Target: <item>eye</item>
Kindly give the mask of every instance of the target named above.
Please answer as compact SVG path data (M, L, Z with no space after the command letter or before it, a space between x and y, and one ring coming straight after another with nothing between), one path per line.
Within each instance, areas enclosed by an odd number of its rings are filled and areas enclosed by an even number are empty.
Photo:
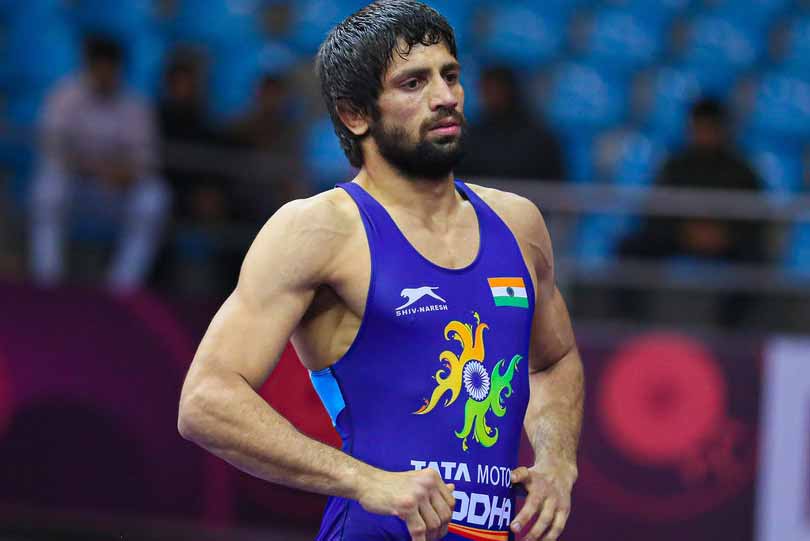
M402 84L402 87L408 90L415 90L419 89L422 85L422 80L415 78L414 79L410 79L406 81Z
M458 82L459 78L459 73L455 72L451 72L451 73L446 74L445 78L448 83L453 84Z

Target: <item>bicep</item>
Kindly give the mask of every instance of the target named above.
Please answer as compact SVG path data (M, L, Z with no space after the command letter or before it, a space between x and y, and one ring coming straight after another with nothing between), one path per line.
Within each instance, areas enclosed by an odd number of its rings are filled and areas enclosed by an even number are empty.
M201 378L210 374L239 374L256 390L261 386L274 368L292 333L312 301L323 267L325 247L319 251L306 248L308 244L299 238L302 234L296 231L299 219L282 216L287 212L282 209L280 218L273 217L259 235L245 258L237 286L212 320L200 344L187 379Z
M539 240L534 251L534 257L537 285L535 311L532 330L530 359L532 372L544 370L561 359L576 346L569 313L565 302L556 284L554 258L551 239L544 220L541 215L535 227L535 235Z
M574 335L568 310L565 302L558 288L553 283L549 285L550 291L548 295L540 296L535 311L531 340L530 362L532 372L544 370L561 359L576 347Z
M249 294L237 287L213 318L200 344L189 374L195 371L202 375L214 373L235 373L243 377L253 389L258 389L271 373L287 343L290 335L308 306L314 292L280 289L267 297L263 303L259 304L248 298Z

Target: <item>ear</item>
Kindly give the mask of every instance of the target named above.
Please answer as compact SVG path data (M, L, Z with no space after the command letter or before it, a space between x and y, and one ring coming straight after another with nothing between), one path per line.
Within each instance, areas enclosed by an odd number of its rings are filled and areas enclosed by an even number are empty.
M367 115L360 110L347 100L339 100L337 103L338 116L346 127L356 136L364 136L369 130L369 123L367 119Z

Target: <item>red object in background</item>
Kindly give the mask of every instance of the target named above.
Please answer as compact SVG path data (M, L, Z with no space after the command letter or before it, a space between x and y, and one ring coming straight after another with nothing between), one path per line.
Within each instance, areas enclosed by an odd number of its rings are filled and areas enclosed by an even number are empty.
M643 336L622 346L605 372L598 397L602 427L613 446L640 464L657 465L679 464L684 456L693 453L710 439L724 419L727 408L727 392L725 379L710 351L697 341L684 336L659 334Z
M320 441L339 448L341 444L340 438L332 425L329 417L310 381L307 370L302 365L293 347L288 344L278 364L268 379L260 390L260 395L278 412L304 433Z

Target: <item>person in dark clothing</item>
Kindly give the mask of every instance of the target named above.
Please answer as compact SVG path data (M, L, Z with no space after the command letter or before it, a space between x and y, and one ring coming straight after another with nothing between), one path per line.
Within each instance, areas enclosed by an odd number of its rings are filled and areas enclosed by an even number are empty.
M735 152L729 142L726 113L721 103L711 99L702 99L692 107L690 122L690 142L686 148L666 161L656 179L656 186L664 187L759 191L763 185L751 166ZM739 263L761 262L764 256L763 230L759 223L713 219L649 219L638 235L632 236L623 243L622 254L639 257L658 257L685 256Z
M167 65L164 74L164 87L158 110L162 141L162 165L164 174L171 184L176 195L173 212L174 224L174 243L166 248L160 258L155 280L159 286L171 291L194 295L200 294L216 296L230 288L236 260L236 249L220 241L222 227L233 219L236 213L231 187L233 183L227 167L227 151L225 137L210 123L207 115L201 64L197 56L179 50Z
M200 65L194 57L179 53L168 65L164 77L164 92L158 108L160 128L163 142L162 157L164 175L169 179L176 195L175 218L180 220L202 225L209 225L226 219L229 213L229 205L226 187L227 181L222 175L216 175L211 167L201 167L210 148L221 143L221 137L210 125L206 114Z
M300 127L290 113L291 97L286 73L265 73L258 79L253 103L249 110L228 127L229 136L234 146L244 152L245 177L239 185L239 212L260 224L279 207L286 202L302 196L301 147Z
M646 220L638 232L628 237L621 243L620 252L623 257L656 258L689 257L700 261L721 263L756 264L765 260L765 231L763 223L706 218L652 218ZM686 148L665 162L656 179L656 186L664 187L759 191L763 186L754 169L732 147L729 138L727 114L722 104L714 99L704 98L695 103L690 113L690 127L689 142ZM752 298L742 294L732 294L719 298L716 319L724 326L735 327L741 322L753 305ZM624 297L624 307L632 306L636 302L643 304L642 298Z
M483 112L481 120L471 125L465 156L458 169L459 176L479 176L551 180L563 180L565 176L560 145L556 137L541 123L536 121L526 106L515 74L511 69L503 67L493 67L485 70L481 77L480 84Z

